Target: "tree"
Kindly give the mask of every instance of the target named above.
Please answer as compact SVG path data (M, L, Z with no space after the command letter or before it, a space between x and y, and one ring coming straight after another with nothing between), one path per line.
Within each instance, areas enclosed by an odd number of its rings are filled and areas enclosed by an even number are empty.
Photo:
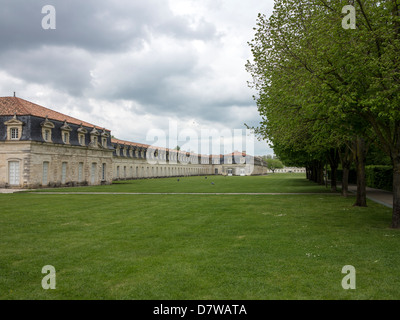
M282 162L278 159L269 158L267 157L263 157L267 164L268 169L270 170L274 173L276 169L280 169L285 167L284 166Z
M343 29L342 24L343 17L342 10L350 1L338 0L276 0L273 14L268 20L265 16L259 15L256 35L251 45L255 62L247 67L253 76L255 88L259 91L258 104L260 113L264 116L260 130L281 143L294 146L293 140L286 138L282 130L287 130L298 135L296 139L304 137L305 149L310 153L323 149L316 146L314 139L336 123L339 130L334 129L335 134L344 129L352 144L348 143L348 139L342 139L342 143L336 146L340 151L345 143L352 151L357 165L358 189L362 197L355 203L361 205L365 197L362 193L363 189L365 157L368 144L378 139L381 150L392 160L393 170L393 189L394 195L392 221L392 228L400 228L400 55L400 6L396 0L371 1L356 0L354 4L356 9L357 29ZM314 124L326 120L321 131ZM300 126L305 126L308 121L309 127L302 131ZM282 128L282 124L291 125Z

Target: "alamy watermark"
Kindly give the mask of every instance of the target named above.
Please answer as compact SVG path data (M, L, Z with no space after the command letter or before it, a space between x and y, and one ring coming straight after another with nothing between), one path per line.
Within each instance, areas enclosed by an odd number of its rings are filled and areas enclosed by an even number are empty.
M342 8L342 13L347 15L342 19L342 27L345 29L356 29L356 10L354 6L352 5L347 5Z
M42 268L42 273L45 274L47 273L48 274L44 277L43 278L41 284L42 284L42 288L46 290L51 289L56 289L56 271L53 265L47 265Z
M246 174L252 174L254 167L254 149L256 137L253 130L247 129L225 129L221 130L213 129L206 129L196 130L192 128L178 128L177 121L170 121L168 130L156 129L152 129L147 132L146 139L151 145L147 147L146 156L148 164L180 164L184 165L191 164L241 164L245 166L246 170Z
M342 274L347 274L343 278L341 284L343 289L347 290L352 288L352 290L356 289L356 270L354 266L350 265L345 265L342 269ZM41 285L42 283L42 288L46 290L51 289L56 289L56 271L53 265L47 265L42 268L42 274L47 274L42 280Z
M41 10L42 14L46 14L42 19L41 23L43 30L50 30L48 29L55 30L56 28L56 10L54 6L50 5L44 5ZM347 15L342 19L342 27L345 29L356 29L356 10L354 5L347 5L342 8L342 13Z
M46 30L50 30L48 29L55 30L56 28L56 10L54 6L50 5L46 5L42 7L42 14L46 14L42 19L41 24L43 29Z
M342 279L342 285L343 289L347 290L350 289L356 289L356 270L354 266L350 265L345 265L342 269L342 273L347 275Z

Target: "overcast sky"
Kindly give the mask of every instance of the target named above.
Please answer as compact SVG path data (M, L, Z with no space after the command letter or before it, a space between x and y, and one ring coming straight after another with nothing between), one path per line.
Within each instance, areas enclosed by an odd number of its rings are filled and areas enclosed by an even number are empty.
M0 96L12 96L14 91L19 97L111 130L113 135L120 139L151 144L146 138L151 129L164 130L168 135L171 123L176 123L179 131L188 129L197 131L214 129L220 132L237 129L245 129L244 123L256 127L261 119L252 96L256 93L246 85L251 78L245 69L246 60L251 59L251 52L247 42L253 40L258 13L272 14L273 0L77 0L2 0L0 15ZM47 13L41 13L44 5L52 5L56 11L56 29L42 29L42 20L49 22ZM256 142L254 148L255 155L273 154L266 142Z

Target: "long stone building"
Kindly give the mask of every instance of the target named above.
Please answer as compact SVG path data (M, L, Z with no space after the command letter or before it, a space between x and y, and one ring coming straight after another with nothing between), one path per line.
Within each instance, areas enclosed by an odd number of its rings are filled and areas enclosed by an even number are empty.
M0 188L8 187L15 188L32 188L66 186L111 184L113 180L165 177L220 174L225 175L261 175L267 173L266 163L259 157L254 157L243 152L236 152L226 155L202 155L116 139L112 138L110 130L63 114L17 97L0 97Z

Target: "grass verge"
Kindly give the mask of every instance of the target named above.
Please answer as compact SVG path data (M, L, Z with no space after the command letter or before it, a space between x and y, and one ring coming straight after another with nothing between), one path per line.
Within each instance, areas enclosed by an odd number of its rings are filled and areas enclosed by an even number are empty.
M21 193L0 195L0 275L0 299L227 299L400 299L400 256L398 252L400 237L398 230L389 229L391 209L369 201L367 209L351 207L355 199L322 194L261 196L257 195L96 195L54 195ZM261 181L256 190L273 190L297 191L307 189L308 181L281 182L263 177L253 177L252 184ZM356 269L357 290L344 290L340 284L344 276L341 272L344 265L353 265ZM47 264L56 268L56 290L43 290L41 286L42 275L41 270ZM163 184L167 179L146 181ZM238 176L238 189L243 182ZM118 184L109 187L121 188Z

